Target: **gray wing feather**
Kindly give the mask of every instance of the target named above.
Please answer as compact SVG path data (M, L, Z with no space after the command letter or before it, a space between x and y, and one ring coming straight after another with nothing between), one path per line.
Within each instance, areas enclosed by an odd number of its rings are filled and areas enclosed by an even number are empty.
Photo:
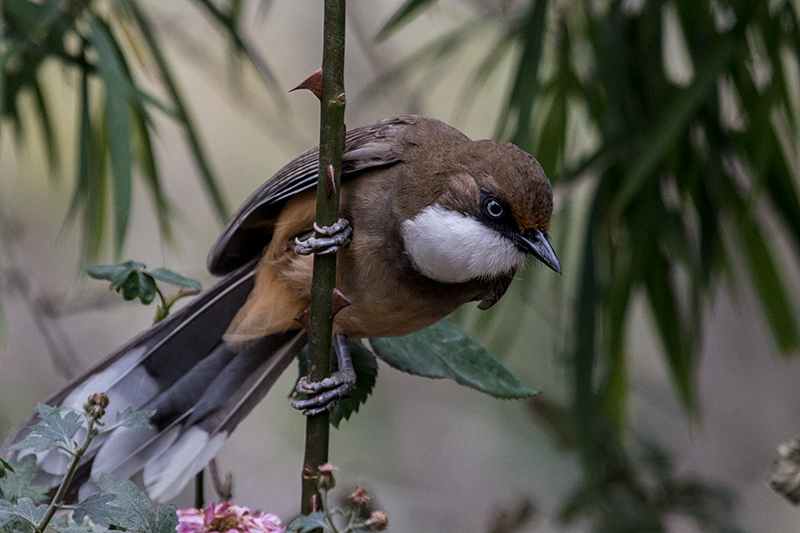
M261 253L271 237L271 231L265 228L264 222L276 217L287 198L313 187L317 182L319 158L319 147L314 147L287 164L253 193L238 209L209 253L206 267L213 275L223 275ZM342 180L362 170L395 164L400 161L399 152L396 148L404 128L422 118L414 116L403 116L386 119L373 125L348 131L342 162Z

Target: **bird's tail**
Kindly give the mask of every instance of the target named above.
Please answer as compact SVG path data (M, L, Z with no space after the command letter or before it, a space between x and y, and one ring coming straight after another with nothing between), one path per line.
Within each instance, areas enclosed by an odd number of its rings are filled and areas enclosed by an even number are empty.
M177 312L153 327L70 384L46 402L50 406L69 406L81 408L91 394L105 391L110 401L105 420L114 421L117 412L131 406L137 409L157 411L151 419L152 429L117 429L94 439L79 468L70 492L81 499L95 490L101 472L107 472L134 480L156 499L171 499L212 458L235 427L262 398L306 342L306 333L298 330L271 335L231 349L223 339L223 334L252 289L254 281L252 262L229 275ZM40 473L37 483L57 485L67 471L68 457L61 449L37 454ZM0 448L0 455L13 459L25 455L26 451L8 452L8 447L26 436L30 425L37 421L34 417L14 431Z

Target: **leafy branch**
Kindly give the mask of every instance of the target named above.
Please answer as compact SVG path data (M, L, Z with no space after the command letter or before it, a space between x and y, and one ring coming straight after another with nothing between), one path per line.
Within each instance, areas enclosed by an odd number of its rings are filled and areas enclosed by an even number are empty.
M22 522L23 526L14 529L36 533L43 533L58 510L68 509L73 511L73 520L80 524L86 515L95 523L107 527L112 523L123 526L133 520L133 515L138 511L124 506L118 507L107 505L112 500L119 500L123 487L125 492L138 491L131 482L119 480L105 473L100 479L100 489L110 488L117 492L111 493L104 490L73 506L63 504L72 484L73 477L83 457L96 437L122 427L133 429L150 427L148 420L154 413L153 411L134 411L131 406L116 414L114 423L105 427L101 419L105 414L109 401L104 393L96 393L89 397L82 410L69 407L51 407L39 404L40 423L31 427L27 436L12 446L10 450L22 450L34 453L65 453L70 457L66 472L49 504L36 505L30 495L37 495L37 490L24 489L24 485L32 481L36 468L35 456L28 455L16 464L34 472L30 475L15 472L14 467L4 462L2 467L17 476L16 498L7 493L8 485L3 487L0 503L0 528L12 521ZM169 508L165 507L161 517L172 524L168 516ZM147 494L139 495L138 500L145 500L150 504ZM80 444L75 439L82 433L82 440ZM162 529L157 533L168 533Z
M142 304L149 305L154 299L157 294L160 301L153 322L157 323L168 315L172 306L181 298L198 294L201 288L200 283L193 279L181 275L167 269L161 268L146 272L144 264L133 261L128 261L117 265L99 265L87 269L88 275L93 278L110 281L109 289L121 294L125 300L132 300L138 298ZM177 293L167 296L157 287L156 280L180 288Z

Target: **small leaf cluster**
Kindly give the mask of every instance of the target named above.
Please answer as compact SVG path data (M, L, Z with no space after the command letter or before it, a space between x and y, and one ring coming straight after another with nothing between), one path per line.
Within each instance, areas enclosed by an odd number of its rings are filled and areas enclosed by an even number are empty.
M201 286L198 281L181 275L167 269L161 268L146 272L144 264L134 261L128 261L114 265L99 265L87 269L88 275L93 278L110 281L110 289L121 294L125 300L132 300L138 298L142 304L149 305L158 294L162 303L157 310L154 322L158 322L168 315L171 307L178 299L195 294L200 290ZM179 288L179 292L166 298L157 287L156 280Z
M100 492L92 495L74 505L65 505L64 499L77 466L94 438L119 428L147 428L153 411L136 411L129 407L117 414L113 424L105 426L101 420L108 402L106 395L98 394L92 396L82 410L69 407L51 407L43 404L39 406L39 423L31 427L25 438L12 446L11 450L23 450L32 452L17 460L0 462L0 533L42 533L49 524L58 510L71 510L72 514L70 521L60 520L64 525L52 527L59 533L83 533L93 530L89 523L101 528L130 530L145 533L173 533L177 524L175 506L161 504L155 510L147 493L141 491L129 480L121 480L110 474L102 474L99 480ZM46 501L50 487L33 484L38 472L35 452L66 453L71 457L67 472L48 504Z
M437 379L448 378L460 384L501 399L517 399L532 396L538 393L537 389L516 379L492 354L478 343L463 329L447 318L427 328L403 337L369 339L369 349L358 340L349 340L348 344L356 377L356 385L346 398L336 405L330 415L330 424L337 428L342 420L347 420L367 400L376 382L378 370L376 356L397 370L414 375ZM307 375L307 350L304 349L299 356L299 376ZM336 369L336 358L332 353L331 360L332 368ZM292 396L302 396L294 392Z

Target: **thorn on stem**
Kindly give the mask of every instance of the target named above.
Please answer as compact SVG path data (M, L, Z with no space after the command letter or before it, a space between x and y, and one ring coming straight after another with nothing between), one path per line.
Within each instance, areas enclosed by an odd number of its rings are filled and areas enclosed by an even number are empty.
M327 169L326 184L326 193L328 198L332 198L332 195L336 193L335 172L333 165L329 165Z
M297 86L289 91L290 92L301 89L307 89L313 93L317 98L321 100L322 92L322 69L320 68L312 74Z
M304 330L308 330L308 323L309 309L306 309L303 313L294 319L295 321L299 322L302 327Z
M336 288L334 288L332 296L332 305L331 314L335 317L337 313L347 306L351 305L351 301L342 293Z

